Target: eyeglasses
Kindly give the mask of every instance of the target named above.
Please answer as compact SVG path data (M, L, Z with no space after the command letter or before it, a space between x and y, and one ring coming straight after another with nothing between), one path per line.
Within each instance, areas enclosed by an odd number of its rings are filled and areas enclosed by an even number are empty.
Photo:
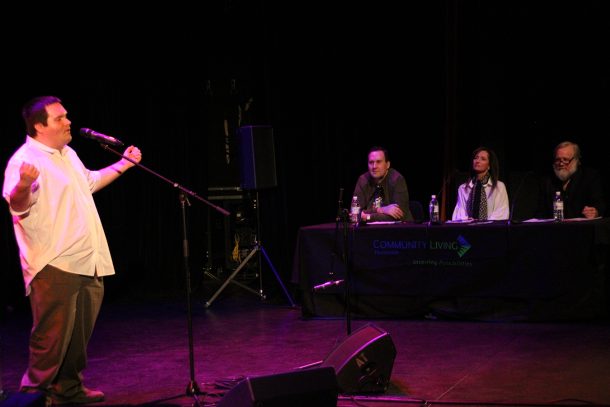
M576 157L573 157L569 159L565 158L556 158L553 162L553 163L555 166L566 165L566 166L570 164L575 158Z

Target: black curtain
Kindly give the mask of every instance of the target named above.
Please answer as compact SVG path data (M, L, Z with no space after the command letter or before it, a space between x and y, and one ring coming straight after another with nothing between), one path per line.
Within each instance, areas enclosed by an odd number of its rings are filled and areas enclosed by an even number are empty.
M608 57L604 51L610 29L604 20L608 5L593 1L550 8L541 4L489 4L485 2L428 2L424 4L360 6L314 3L282 4L261 0L253 2L225 2L208 6L203 15L175 8L165 14L179 23L179 30L160 30L159 19L147 22L118 21L111 39L91 32L80 33L90 46L77 52L95 54L99 63L80 65L78 75L71 71L33 75L15 68L2 79L6 89L1 107L5 117L0 123L3 164L25 138L19 108L30 96L57 94L68 108L75 136L79 127L89 127L139 146L144 154L143 164L205 197L209 186L238 183L234 137L239 124L272 125L274 130L278 187L261 192L261 224L265 248L288 284L296 236L299 226L334 221L339 188L345 188L344 200L350 196L358 176L366 170L366 152L371 145L384 145L391 151L391 165L406 176L411 198L426 203L431 194L439 194L447 174L468 171L471 151L483 143L495 149L501 159L501 175L507 182L512 172L548 172L553 146L565 138L581 143L585 163L601 169L606 180L610 178L598 140L607 132ZM174 188L142 171L134 169L96 196L118 275L108 279L109 295L182 295L184 286L178 193ZM4 204L2 223L2 303L9 304L23 302L23 290L10 218ZM206 258L207 206L193 200L188 210L191 268L195 285L200 283ZM93 142L76 136L72 144L89 168L100 168L116 159ZM448 190L446 201L453 199L456 191ZM226 145L232 162L226 164Z

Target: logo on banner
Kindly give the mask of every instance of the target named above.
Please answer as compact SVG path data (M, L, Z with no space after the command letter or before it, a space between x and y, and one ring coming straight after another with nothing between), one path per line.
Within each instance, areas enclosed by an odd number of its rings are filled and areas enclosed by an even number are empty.
M463 236L459 235L457 239L459 246L457 253L460 258L472 247L471 245Z
M386 240L376 239L372 241L372 244L374 252L379 255L397 254L401 251L415 250L446 251L453 251L461 258L473 247L462 235L458 235L457 240L430 240L426 241L422 240Z

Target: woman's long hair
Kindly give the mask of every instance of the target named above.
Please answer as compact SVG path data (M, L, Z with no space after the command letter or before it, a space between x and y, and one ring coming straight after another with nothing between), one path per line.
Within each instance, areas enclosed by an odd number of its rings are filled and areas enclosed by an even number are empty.
M471 180L476 181L477 174L472 167L472 161L476 156L479 152L484 151L488 152L489 160L489 172L490 178L492 185L492 190L496 187L499 175L499 162L497 156L493 150L487 147L481 146L474 150L471 157Z

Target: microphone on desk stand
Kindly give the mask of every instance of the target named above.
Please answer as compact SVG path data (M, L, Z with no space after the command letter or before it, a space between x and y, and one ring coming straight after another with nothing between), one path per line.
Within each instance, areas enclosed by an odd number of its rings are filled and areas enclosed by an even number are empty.
M513 220L515 205L516 207L517 198L519 197L519 193L523 186L527 177L535 172L531 170L527 171L521 179L519 184L513 196L512 204L510 208L509 218L507 223L510 225L514 222Z
M452 180L459 174L459 171L454 168L446 174L443 178L441 186L436 196L441 198L443 189L447 187Z
M437 197L441 199L446 198L446 193L444 197L443 195L443 191L449 184L459 173L459 172L456 168L452 168L450 171L445 174L444 174L440 189L439 190L436 195ZM439 211L439 219L440 217L440 209ZM443 202L443 207L445 204L445 202Z
M338 204L336 221L339 222L342 218L344 216L343 205L343 198L344 188L340 188L339 191Z

